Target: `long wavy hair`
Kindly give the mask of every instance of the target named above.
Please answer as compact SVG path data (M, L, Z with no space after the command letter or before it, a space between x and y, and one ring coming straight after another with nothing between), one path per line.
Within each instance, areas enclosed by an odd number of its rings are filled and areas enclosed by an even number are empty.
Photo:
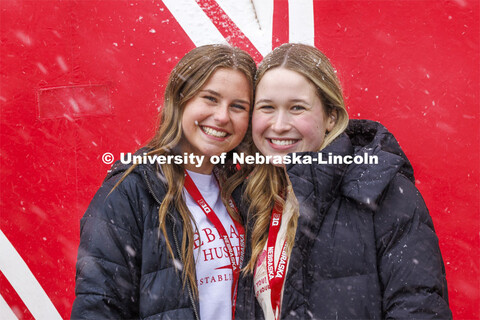
M221 68L237 70L244 74L250 85L250 100L253 105L253 85L256 68L256 64L249 54L238 48L225 45L205 45L194 49L187 53L178 63L170 73L164 96L164 104L159 116L159 127L155 135L147 145L150 151L146 155L162 155L176 153L183 135L181 123L184 108L188 101L198 93L215 71ZM170 211L175 207L179 213L182 221L183 235L181 242L181 257L183 264L183 287L189 283L196 297L198 297L198 290L196 282L196 274L193 250L194 234L192 225L193 217L188 208L183 197L184 177L184 166L175 164L161 166L161 170L164 177L167 190L159 209L159 228L164 236L168 252L173 260L175 256L166 229L166 218ZM222 200L233 219L240 221L240 217L228 205L229 198L235 188L243 182L246 168L237 171L231 160L231 156L227 156L226 164L216 168L221 186ZM251 124L241 144L234 150L237 152L245 151L251 143ZM115 187L119 185L127 175L133 171L136 165L132 165L125 173ZM254 108L250 107L250 115Z
M341 86L335 71L328 58L320 51L312 46L301 44L283 44L266 56L257 69L255 84L257 86L266 72L275 68L284 68L298 73L302 75L316 87L316 93L322 102L324 115L330 117L334 112L336 121L334 127L326 136L321 146L320 150L329 144L345 130L348 124L348 116L345 106ZM256 166L249 176L244 196L249 203L249 215L254 221L252 233L252 257L244 269L247 272L253 272L259 255L262 251L268 238L268 232L272 209L276 204L282 208L286 205L282 195L287 195L290 188L284 168L267 164ZM298 217L298 205L292 191L288 197L292 204L295 212L287 228L287 245L290 251L293 247ZM260 152L257 148L253 145L250 152Z

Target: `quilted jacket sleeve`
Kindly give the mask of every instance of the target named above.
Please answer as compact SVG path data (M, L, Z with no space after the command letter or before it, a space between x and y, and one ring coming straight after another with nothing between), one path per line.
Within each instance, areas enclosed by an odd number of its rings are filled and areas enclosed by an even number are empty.
M71 317L73 319L129 319L138 318L138 296L141 248L141 238L138 202L135 197L135 178L128 176L121 185L108 195L116 179L109 180L99 189L81 220L81 239L78 254L76 277L76 298L74 302Z
M383 286L383 310L385 319L448 319L452 317L448 304L447 289L444 265L432 221L421 195L412 183L401 174L397 174L388 187L374 215L379 278Z

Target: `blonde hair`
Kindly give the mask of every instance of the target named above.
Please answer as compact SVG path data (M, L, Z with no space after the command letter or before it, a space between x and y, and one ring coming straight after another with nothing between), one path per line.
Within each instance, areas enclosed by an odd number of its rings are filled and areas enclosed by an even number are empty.
M181 123L184 108L187 102L197 94L216 70L223 68L237 70L243 73L251 85L250 100L253 105L253 84L256 67L254 60L243 50L225 45L205 45L194 49L187 53L171 71L165 91L163 107L160 114L160 125L155 135L147 145L150 150L146 155L160 155L173 153L177 151L183 133ZM175 257L165 224L168 212L173 208L177 209L183 223L183 236L181 240L181 258L183 262L183 287L189 282L195 296L199 296L196 281L196 274L193 251L194 236L192 224L193 218L183 198L184 176L184 165L171 164L162 166L162 171L166 181L167 191L159 209L159 227L165 238L167 249L173 260ZM232 218L239 221L239 216L228 206L228 201L233 190L243 182L244 169L239 171L234 169L230 160L225 165L217 170L220 176L219 182L222 186L222 199ZM246 136L237 150L244 149L251 139L250 123ZM119 185L128 174L133 171L136 165L132 165L125 173L122 178L115 186Z
M326 56L313 46L301 44L284 44L267 55L258 67L255 84L257 86L266 72L275 68L284 68L298 73L302 75L315 86L317 95L321 99L325 115L329 116L336 112L336 121L334 127L326 136L319 150L324 148L329 144L345 130L348 124L348 116L345 106L341 86L335 70ZM288 193L289 185L284 169L266 164L268 165L257 165L249 176L246 189L245 196L249 202L249 215L254 221L252 233L252 256L244 271L253 272L255 268L257 258L262 251L267 241L271 212L275 204L285 208L285 201L281 195ZM293 246L297 225L298 213L298 206L292 192L286 201L292 201L295 212L293 217L290 221L287 230L287 244L290 251ZM258 152L257 148L253 146L251 152Z

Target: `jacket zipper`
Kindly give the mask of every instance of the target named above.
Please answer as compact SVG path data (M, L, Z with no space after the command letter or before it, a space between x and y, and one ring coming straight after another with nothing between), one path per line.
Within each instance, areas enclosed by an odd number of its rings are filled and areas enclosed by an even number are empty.
M176 249L178 255L180 260L182 260L181 255L181 253L178 241L176 234L176 221L170 212L167 212L168 215L172 221L173 222L172 231L173 236ZM190 284L188 280L187 287L190 301L192 305L196 320L200 320L196 306L193 296ZM159 205L161 205L161 203L153 191L153 190L148 180L147 175L145 171L143 171L145 180L147 184L147 186L154 199L156 200Z

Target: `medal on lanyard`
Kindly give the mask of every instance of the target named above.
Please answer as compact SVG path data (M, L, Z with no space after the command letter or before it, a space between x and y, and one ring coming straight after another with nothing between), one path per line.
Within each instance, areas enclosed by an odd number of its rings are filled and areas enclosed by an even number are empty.
M242 225L234 219L232 219L239 235L240 255L238 265L236 261L233 247L225 229L217 215L204 199L194 182L186 170L185 171L185 182L184 184L185 188L190 195L199 206L205 214L210 222L214 225L224 242L227 250L233 275L232 296L232 319L234 318L237 293L237 286L242 262L244 257L245 239L245 231ZM238 210L232 198L229 201L229 206L238 213Z
M275 251L275 246L280 228L282 219L282 210L281 212L276 204L272 211L268 238L267 243L267 276L271 291L271 302L274 314L276 319L279 319L280 314L281 294L286 274L286 267L288 259L287 248L286 241L284 242L277 268L274 267Z

